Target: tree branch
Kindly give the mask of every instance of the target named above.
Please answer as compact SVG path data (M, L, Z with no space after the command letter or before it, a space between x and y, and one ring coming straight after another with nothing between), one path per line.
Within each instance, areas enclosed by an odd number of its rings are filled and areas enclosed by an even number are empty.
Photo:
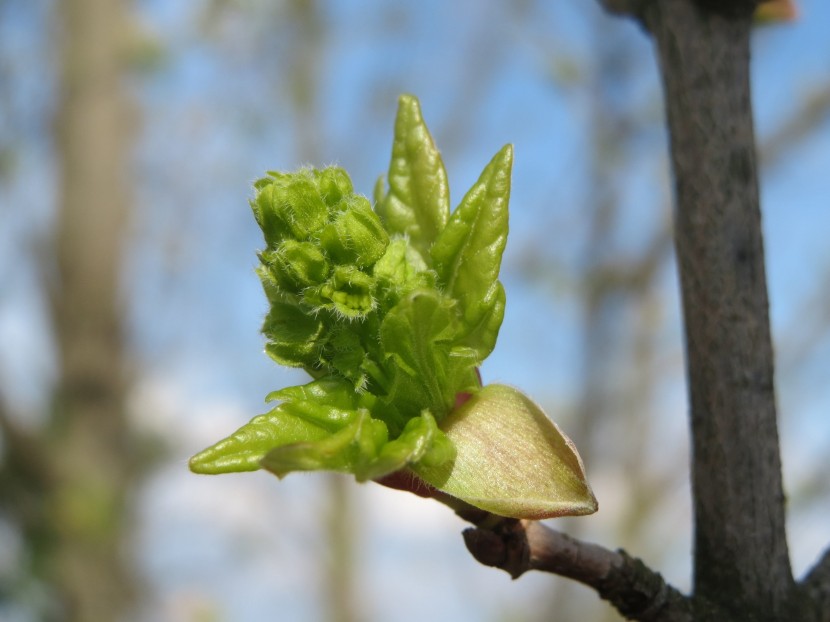
M808 573L801 582L800 586L807 597L813 604L816 611L829 615L830 609L830 547L823 554L821 558Z
M554 530L539 522L502 518L487 514L477 526L463 531L465 544L475 559L485 565L505 570L515 579L528 570L539 570L575 580L592 588L628 619L641 621L680 622L692 622L691 600L665 582L660 574L650 569L641 561L631 557L623 550L611 551L598 545L581 541Z
M645 5L651 0L600 0L600 3L606 11L612 14L624 16L630 16L639 19L643 12Z
M462 532L466 546L475 559L484 565L503 569L515 579L530 570L539 570L575 580L592 588L628 619L644 622L692 622L692 601L667 583L661 575L621 550L614 552L595 544L583 542L552 529L537 521L502 517L480 509L440 491L427 484L409 471L400 471L375 481L381 485L436 500L452 509L459 517L475 526Z
M793 587L785 531L784 503L773 379L773 354L770 332L749 79L750 14L736 20L702 10L691 0L664 0L650 4L645 18L657 44L670 132L676 196L675 237L683 303L693 453L692 486L695 521L695 594L744 619L784 618Z

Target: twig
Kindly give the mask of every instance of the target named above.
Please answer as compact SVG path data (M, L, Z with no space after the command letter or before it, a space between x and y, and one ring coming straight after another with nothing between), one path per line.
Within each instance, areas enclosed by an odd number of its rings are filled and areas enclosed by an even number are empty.
M694 520L694 595L712 602L739 619L787 619L793 584L787 547L774 382L774 359L771 341L749 77L750 13L738 20L700 10L689 0L664 0L651 4L645 18L657 44L669 127L676 200L675 237L683 307L692 440L692 485ZM724 2L723 9L742 3Z
M632 558L623 550L611 551L598 545L581 541L554 530L539 522L504 518L469 509L456 510L459 516L477 525L463 532L466 546L475 559L485 565L505 570L515 579L528 570L539 570L575 580L592 588L628 619L642 621L689 622L693 619L691 601L638 559Z
M639 19L644 11L644 7L649 0L600 0L600 3L607 12L617 15L627 15Z
M825 612L825 616L830 616L830 586L830 547L823 554L821 558L811 569L803 579L800 586L805 594L813 603L816 611Z
M549 528L540 522L502 517L474 507L434 488L407 471L400 471L377 481L381 485L437 500L452 509L460 518L476 526L463 531L465 543L472 556L482 564L504 570L515 579L530 570L539 570L575 580L592 588L628 619L644 622L692 622L692 600L665 582L661 575L647 567L641 560L632 557L622 550L610 551L598 545L581 541Z

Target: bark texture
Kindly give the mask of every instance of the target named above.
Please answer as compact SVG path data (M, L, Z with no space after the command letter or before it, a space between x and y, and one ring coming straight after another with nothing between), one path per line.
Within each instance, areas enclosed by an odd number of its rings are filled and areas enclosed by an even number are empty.
M744 620L784 620L794 588L785 533L785 516L773 376L773 353L770 334L749 73L750 14L735 18L701 10L692 0L663 0L651 3L643 17L655 39L664 87L676 192L675 241L682 295L692 438L692 484L694 503L694 595Z

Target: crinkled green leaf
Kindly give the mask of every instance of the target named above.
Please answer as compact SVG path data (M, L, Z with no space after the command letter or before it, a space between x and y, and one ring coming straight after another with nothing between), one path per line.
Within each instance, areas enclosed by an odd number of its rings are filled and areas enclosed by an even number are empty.
M385 353L392 358L395 365L392 389L386 399L407 417L415 415L426 408L440 420L452 407L457 392L465 390L475 383L474 362L465 351L454 350L453 346L458 335L459 327L454 302L431 290L417 290L406 297L387 314L381 326L381 340Z
M271 358L282 365L311 368L317 363L322 346L323 324L319 319L302 310L298 305L287 302L273 302L264 322L262 330L268 339L265 350Z
M377 280L385 308L389 309L399 302L401 298L416 289L434 289L436 285L436 274L427 265L420 253L411 246L405 238L399 237L392 239L384 254L376 263L373 268L373 274Z
M455 460L434 468L419 464L411 467L420 477L433 486L472 505L502 516L533 519L594 513L597 508L596 500L587 482L581 460L573 444L532 400L514 388L501 385L488 385L451 413L441 424L441 428L454 445L457 453Z
M263 457L275 447L291 443L315 441L331 435L329 430L298 416L286 412L283 405L253 419L230 436L197 454L190 459L189 466L193 472L203 474L215 474L258 470Z
M373 395L356 392L351 384L342 378L327 376L300 386L293 386L269 393L265 401L283 401L282 407L284 411L331 431L339 430L353 419L357 410L372 408L376 400Z
M382 187L375 189L376 209L391 236L397 234L407 236L413 246L427 259L430 248L449 218L449 190L446 172L440 155L424 122L417 98L404 94L399 100L399 105L396 119L391 161L388 176L389 191L383 196Z
M513 152L512 145L507 145L497 153L486 167L478 180L465 196L431 249L434 266L447 293L459 302L467 336L466 345L476 349L483 360L493 348L503 315L504 299L498 280L501 260L508 233L508 208Z
M377 458L359 473L359 479L364 480L379 478L418 462L438 465L452 460L455 456L454 446L438 428L434 418L426 409L420 416L410 419L399 436L383 445Z
M294 471L328 470L353 473L357 476L368 468L377 458L383 445L387 442L388 432L385 423L371 417L369 411L360 409L352 421L340 430L321 439L278 446L268 452L261 461L261 466L280 477Z

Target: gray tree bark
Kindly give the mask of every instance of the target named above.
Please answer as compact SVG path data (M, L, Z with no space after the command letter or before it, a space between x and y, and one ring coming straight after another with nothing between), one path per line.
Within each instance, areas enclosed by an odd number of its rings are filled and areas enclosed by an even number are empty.
M688 0L663 0L651 3L644 17L655 40L664 86L676 193L675 241L683 304L692 438L692 482L694 502L694 595L749 619L783 619L793 587L785 531L784 503L773 377L773 352L770 333L749 74L751 11L735 18L700 9Z

